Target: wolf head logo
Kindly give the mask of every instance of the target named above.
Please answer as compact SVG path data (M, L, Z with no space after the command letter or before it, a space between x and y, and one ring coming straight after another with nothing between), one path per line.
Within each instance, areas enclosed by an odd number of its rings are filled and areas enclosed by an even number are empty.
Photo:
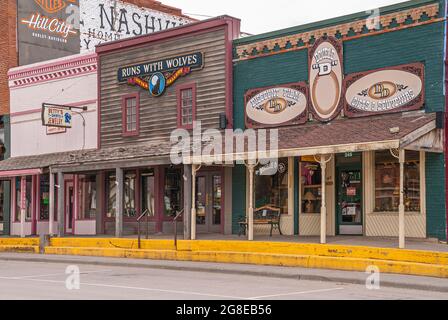
M67 6L68 3L76 3L76 0L34 0L43 10L50 14L52 14L57 12L63 9Z

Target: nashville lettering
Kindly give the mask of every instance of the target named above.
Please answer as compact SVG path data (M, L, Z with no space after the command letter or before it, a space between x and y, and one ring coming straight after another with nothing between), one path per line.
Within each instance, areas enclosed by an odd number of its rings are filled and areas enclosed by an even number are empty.
M67 38L71 34L77 34L77 33L72 26L56 18L49 18L36 13L31 16L28 20L22 20L21 22L26 25L31 29L36 30L40 30L55 34L61 35L63 38Z

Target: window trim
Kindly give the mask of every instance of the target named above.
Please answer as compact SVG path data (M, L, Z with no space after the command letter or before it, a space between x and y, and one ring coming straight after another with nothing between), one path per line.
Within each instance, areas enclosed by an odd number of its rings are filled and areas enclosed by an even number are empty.
M390 215L395 216L400 213L397 211L388 211L390 212L376 211L374 210L375 206L375 163L375 151L370 151L370 168L366 170L369 175L372 182L370 189L371 194L366 202L370 207L366 213L372 216L386 216ZM426 216L426 153L423 151L419 151L420 171L420 211L417 212L413 211L405 211L406 216ZM412 151L411 149L406 151Z
M138 93L133 93L122 96L122 103L121 101L122 109L122 133L123 137L132 137L139 136L140 132L140 94ZM131 98L135 98L136 100L136 130L134 131L128 131L127 128L127 112L126 101Z
M182 99L181 95L182 91L190 89L192 90L192 121L194 122L196 121L197 101L197 86L195 82L176 86L177 108L177 127L180 129L184 129L189 130L193 129L193 123L188 125L182 125Z

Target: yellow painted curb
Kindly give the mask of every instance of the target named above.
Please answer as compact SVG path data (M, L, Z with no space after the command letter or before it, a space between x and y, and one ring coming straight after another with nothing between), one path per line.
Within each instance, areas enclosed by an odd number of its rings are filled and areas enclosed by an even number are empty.
M278 266L297 267L354 271L359 271L364 272L370 266L376 266L384 273L389 273L448 278L448 266L446 265L401 262L386 260L319 256L309 255L294 255L262 253L235 252L215 251L210 252L206 251L186 251L164 250L142 250L107 248L87 248L55 247L45 247L45 254L66 255L93 256L163 260L191 261L206 262L248 264Z
M39 238L0 238L0 246L39 246L40 241Z
M38 254L40 252L39 247L40 246L22 245L0 245L0 252L22 253L34 253Z
M50 246L61 247L78 247L85 248L83 247L94 248L107 248L130 249L138 249L138 240L134 239L103 238L50 238ZM141 249L156 250L175 250L175 248L173 240L145 240L141 239Z
M277 242L259 242L237 241L191 241L179 240L178 245L178 251L226 252L257 253L316 256L367 259L387 260L401 262L409 262L431 264L448 265L448 252L437 252L414 250L404 250L389 248L380 248L360 246L332 245L308 244ZM137 240L131 239L97 238L52 238L50 244L51 246L60 247L117 248L128 249L137 249ZM175 250L173 240L142 240L142 249L153 250Z

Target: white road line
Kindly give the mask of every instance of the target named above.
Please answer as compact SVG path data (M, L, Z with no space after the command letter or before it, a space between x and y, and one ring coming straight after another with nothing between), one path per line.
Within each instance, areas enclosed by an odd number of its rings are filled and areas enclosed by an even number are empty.
M312 290L308 291L294 292L281 294L269 295L254 297L248 298L251 299L255 300L259 299L270 298L286 296L297 295L302 295L314 293L327 292L342 290L346 289L345 288L339 287L337 288L328 289Z
M136 287L126 286L112 285L92 283L87 283L81 282L80 285L83 286L101 287L106 288L125 289L142 291L157 292L169 293L187 295L193 295L207 297L223 298L227 299L240 300L253 300L249 298L232 296L212 294L184 291L171 290L150 288ZM51 280L36 279L28 278L25 279L21 278L12 278L0 277L0 279L9 280L14 280L36 282L40 282L65 284L65 281Z
M55 273L51 274L33 275L26 276L10 277L0 277L0 279L9 280L18 280L30 278L36 278L54 276L65 276L68 274L64 273ZM98 271L82 271L81 270L80 275L86 275L94 273L101 273L110 272L114 270L100 270Z

